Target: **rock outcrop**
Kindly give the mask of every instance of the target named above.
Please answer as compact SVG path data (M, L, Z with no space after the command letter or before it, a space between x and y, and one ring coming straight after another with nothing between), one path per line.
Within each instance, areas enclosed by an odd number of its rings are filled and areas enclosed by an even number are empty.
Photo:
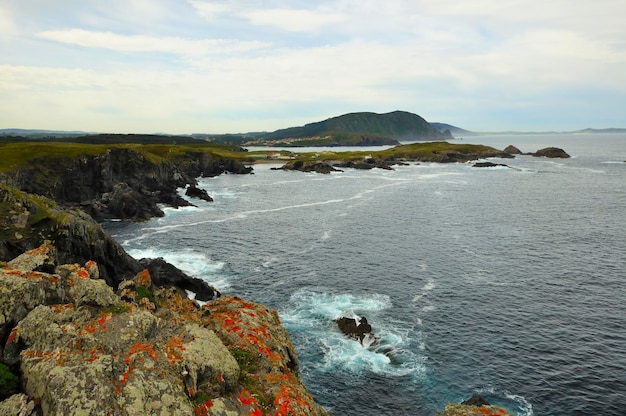
M46 266L41 271L51 272L56 264L77 263L83 264L91 259L98 263L100 276L111 286L115 288L123 279L130 278L142 268L138 262L126 253L120 245L103 230L101 226L88 215L80 210L63 209L53 201L44 197L30 194L5 186L0 185L0 260L7 261L27 251L37 248L46 240L54 245L56 253L51 265Z
M501 407L488 405L479 406L450 403L446 405L446 406L443 412L435 414L435 416L514 416Z
M337 163L332 164L334 167L347 168L366 170L377 168L388 170L394 170L391 166L393 164L388 161L380 159L368 158L358 161L349 161Z
M212 197L208 194L206 190L199 188L194 185L190 185L186 190L185 195L193 198L197 198L208 202L212 202L214 201Z
M566 153L563 149L554 147L548 147L536 151L530 155L537 157L558 158L570 158L570 155Z
M491 167L505 167L509 168L509 166L505 164L489 162L477 162L473 164L472 167L482 168Z
M314 402L300 381L298 361L286 331L282 328L275 312L261 305L230 297L211 302L202 307L174 289L155 287L147 270L141 271L132 279L121 284L117 293L102 280L92 262L57 266L53 273L36 270L53 262L54 246L44 245L0 266L0 361L19 373L23 392L0 403L1 414L86 415L189 415L194 414L211 415L242 414L325 415L325 411Z
M219 298L221 295L218 290L210 286L204 281L198 278L194 278L187 275L179 269L168 263L162 258L154 259L140 259L139 263L142 267L147 269L152 277L152 281L158 286L165 287L171 287L194 293L197 300L202 301L206 301Z
M327 174L337 171L342 171L335 168L327 162L318 161L306 162L299 160L290 162L279 168L271 168L277 170L296 170L304 172L314 172L318 173Z
M521 150L516 147L512 145L508 145L503 151L510 154L515 155L520 155L522 154Z
M369 336L374 337L372 333L372 328L365 317L360 317L358 321L354 318L342 317L336 320L338 326L342 333L351 338L358 340L362 345L365 338Z

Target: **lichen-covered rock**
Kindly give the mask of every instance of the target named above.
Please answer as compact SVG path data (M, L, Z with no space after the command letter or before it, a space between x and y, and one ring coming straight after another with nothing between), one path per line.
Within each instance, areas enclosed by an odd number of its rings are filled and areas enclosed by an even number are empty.
M233 298L211 302L202 307L175 288L162 288L154 285L148 271L142 271L121 286L118 295L93 273L93 265L88 262L84 267L74 264L58 266L55 274L13 268L6 263L0 264L0 332L6 341L2 347L1 362L20 367L22 391L33 400L22 406L27 412L33 402L34 411L44 415L237 415L241 414L324 415L325 411L314 402L300 381L297 359L290 341L275 312L261 305ZM11 265L33 268L42 261L25 257ZM17 398L8 403L1 402L0 409L18 409Z
M25 394L15 394L5 400L0 402L0 416L38 416L36 409L35 411L36 406L33 400L29 399Z
M246 411L259 412L254 414L305 415L327 415L326 411L314 402L300 381L299 363L287 332L281 324L276 312L262 305L235 297L228 296L204 305L203 309L210 311L210 318L207 322L207 326L213 329L231 351L237 360L241 369L243 378L246 382L246 388L241 390L237 398Z

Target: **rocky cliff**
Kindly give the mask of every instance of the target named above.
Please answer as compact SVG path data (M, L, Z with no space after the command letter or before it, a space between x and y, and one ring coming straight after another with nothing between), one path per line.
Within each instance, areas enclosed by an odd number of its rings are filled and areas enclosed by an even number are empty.
M323 415L327 412L315 403L300 381L298 358L276 313L259 304L232 297L224 297L202 280L192 278L161 259L132 259L83 208L97 218L121 217L137 221L161 214L157 203L182 204L176 187L194 184L197 176L211 176L225 172L250 173L241 163L205 153L186 153L159 159L133 149L113 149L101 154L32 160L2 175L0 189L0 415L268 415ZM196 299L209 301L203 306L187 297L185 290L196 292Z
M51 242L55 248L55 258L53 264L74 263L83 264L91 259L98 264L99 274L111 287L116 288L123 280L131 278L139 271L147 267L153 275L155 284L166 287L174 287L195 292L198 300L208 300L216 297L220 294L202 280L187 276L179 270L159 259L144 259L139 261L129 256L117 242L107 234L95 220L81 210L63 209L55 202L42 196L29 194L0 184L0 260L6 261L40 245L45 241ZM52 271L50 267L41 271Z
M138 221L164 215L158 204L162 203L175 207L189 205L188 201L179 196L177 189L197 184L196 178L214 176L225 172L236 173L250 173L252 168L244 166L241 162L207 153L190 151L171 155L145 150L150 148L111 147L103 153L91 154L83 154L73 157L56 157L42 156L33 158L8 172L4 180L6 184L26 192L45 196L52 199L64 207L80 208L96 219L117 218Z
M132 280L124 281L116 292L101 279L95 262L54 266L56 257L54 245L46 244L0 265L0 360L20 377L22 391L0 402L0 414L5 415L263 415L325 415L325 411L314 402L300 381L298 362L292 345L275 312L261 305L231 297L224 297L201 307L175 289L155 287L147 270L140 271ZM36 271L51 268L55 271L47 272Z

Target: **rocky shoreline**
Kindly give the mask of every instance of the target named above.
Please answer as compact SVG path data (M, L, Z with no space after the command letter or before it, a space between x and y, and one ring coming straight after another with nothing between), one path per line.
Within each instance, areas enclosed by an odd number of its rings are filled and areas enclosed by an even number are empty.
M102 228L95 219L120 218L137 221L164 214L156 204L189 205L178 194L178 187L196 186L196 177L225 173L250 173L252 169L238 162L203 153L185 154L156 164L134 150L113 149L102 155L85 155L74 158L39 158L1 176L0 198L0 415L207 415L327 415L326 411L314 402L301 381L296 353L274 310L234 297L224 296L203 281L191 277L161 259L133 259ZM195 292L198 300L210 301L203 306L187 297L186 290Z
M70 158L43 157L32 160L0 176L0 371L0 376L17 379L17 384L2 390L4 379L0 377L0 415L63 415L86 414L135 415L155 414L170 415L326 415L327 411L314 402L301 381L296 353L274 310L236 297L224 296L202 280L191 277L161 259L134 259L96 222L112 218L139 221L164 214L158 205L184 206L190 203L179 196L178 189L187 187L191 196L210 201L212 197L195 187L197 177L227 173L248 174L253 170L234 160L199 152L188 152L158 162L133 149L113 148L104 153ZM406 163L402 158L348 163L341 167L390 169L391 164ZM476 156L443 155L445 161L474 160ZM209 301L203 306L187 297L186 291L194 292L198 300ZM295 169L304 170L306 162Z

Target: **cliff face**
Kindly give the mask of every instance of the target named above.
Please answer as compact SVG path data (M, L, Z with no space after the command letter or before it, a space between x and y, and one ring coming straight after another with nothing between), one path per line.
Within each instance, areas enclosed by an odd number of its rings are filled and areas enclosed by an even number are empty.
M118 218L139 221L164 214L157 204L163 203L176 207L190 205L187 201L178 195L177 189L198 183L195 178L201 176L214 176L225 172L238 173L250 173L252 169L244 166L240 162L200 152L190 152L164 159L129 148L112 148L104 153L93 155L83 155L75 158L63 157L40 157L23 164L7 174L5 181L10 185L26 192L45 196L54 200L65 207L81 208L98 220L109 218Z
M57 266L52 273L35 271L54 264L54 246L46 244L0 266L0 360L21 375L22 392L0 403L0 414L89 415L241 415L325 415L325 411L315 404L300 382L297 360L286 331L281 327L275 312L261 305L235 298L223 298L203 307L173 289L160 288L154 285L147 270L139 272L133 280L125 281L116 294L98 275L98 266L91 261L82 266L75 264Z

